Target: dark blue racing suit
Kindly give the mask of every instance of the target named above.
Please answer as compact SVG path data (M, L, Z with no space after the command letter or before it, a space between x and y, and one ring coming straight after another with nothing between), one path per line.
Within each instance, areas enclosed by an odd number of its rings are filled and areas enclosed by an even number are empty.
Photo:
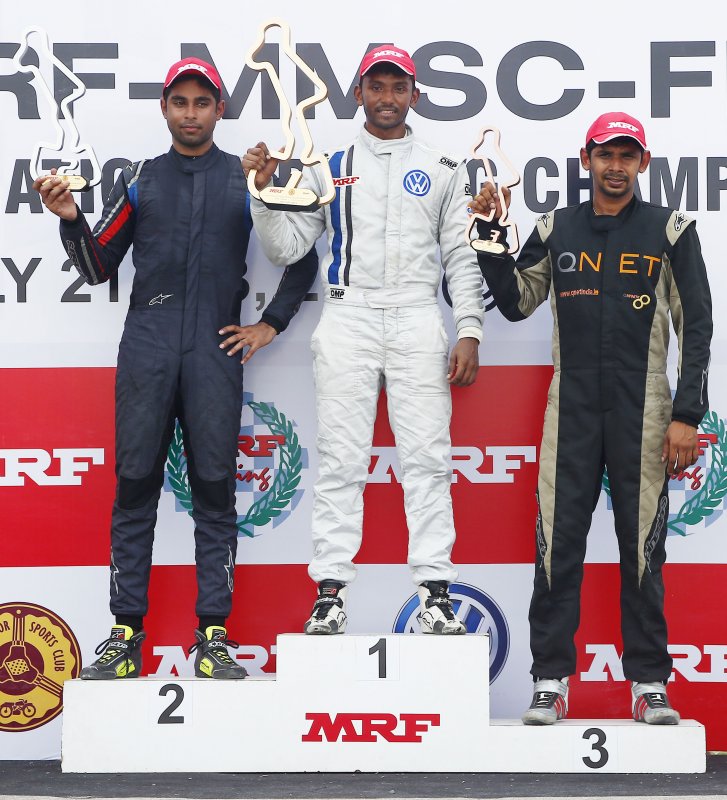
M167 453L177 418L183 431L194 518L198 591L197 616L229 616L237 542L235 482L242 399L243 370L239 357L230 357L219 347L221 327L239 324L251 222L246 184L239 159L213 146L204 156L187 157L172 149L156 158L131 164L119 176L93 233L80 210L74 223L61 222L61 238L69 256L88 284L100 284L116 272L128 248L133 244L134 277L129 309L119 349L116 383L116 459L117 491L112 513L111 612L115 615L146 615L154 530ZM261 317L279 332L285 329L315 279L318 262L314 248L302 260L285 271L275 296Z

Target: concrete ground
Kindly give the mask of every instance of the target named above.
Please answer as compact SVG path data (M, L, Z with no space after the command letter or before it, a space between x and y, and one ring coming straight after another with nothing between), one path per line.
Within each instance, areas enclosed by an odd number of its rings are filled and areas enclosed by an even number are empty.
M400 798L442 798L448 800L463 798L566 798L570 800L623 797L633 799L678 797L682 800L727 796L727 755L710 755L707 759L707 773L695 775L659 774L655 775L573 774L569 775L441 773L432 774L360 773L250 774L216 773L62 774L59 761L0 761L0 800L29 800L33 798L92 798L96 800L118 798L181 798L199 800L288 800L364 800ZM444 757L457 757L442 753Z

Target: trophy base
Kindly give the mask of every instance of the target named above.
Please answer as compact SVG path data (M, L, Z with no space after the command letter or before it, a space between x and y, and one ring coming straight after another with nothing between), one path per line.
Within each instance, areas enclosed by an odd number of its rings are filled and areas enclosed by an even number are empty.
M502 255L507 253L508 249L507 245L487 239L475 239L470 241L470 246L476 251L486 253L492 255Z
M59 174L49 177L58 177L63 179L68 185L69 190L73 192L83 192L88 191L91 187L89 181L81 175L75 174ZM45 184L48 181L44 181Z
M260 190L260 199L270 209L287 211L308 212L316 210L319 206L319 198L311 189L303 189L271 186Z

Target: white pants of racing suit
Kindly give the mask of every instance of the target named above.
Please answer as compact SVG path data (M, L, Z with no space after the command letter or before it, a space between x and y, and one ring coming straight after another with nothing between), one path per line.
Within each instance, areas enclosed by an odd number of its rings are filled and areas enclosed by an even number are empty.
M447 379L449 343L439 308L433 298L429 304L382 308L326 302L312 340L318 423L318 476L315 484L312 529L314 554L308 573L315 582L330 578L348 585L357 574L353 562L362 542L363 494L369 471L374 424L381 387L386 387L389 419L396 441L409 535L408 561L415 584L430 580L454 581L457 575L450 557L455 537L451 497L451 391Z

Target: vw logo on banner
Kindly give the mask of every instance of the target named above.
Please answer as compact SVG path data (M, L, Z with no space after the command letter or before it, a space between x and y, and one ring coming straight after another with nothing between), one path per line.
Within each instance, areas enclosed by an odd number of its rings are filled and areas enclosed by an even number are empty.
M449 593L455 613L465 623L468 633L487 633L490 637L490 683L494 682L502 670L508 657L510 636L507 621L503 612L495 601L479 588L467 584L456 582L449 585ZM406 601L398 613L392 632L397 633L420 633L419 621L420 611L419 598L416 593Z
M427 194L431 186L431 181L428 175L421 170L411 170L404 176L403 183L405 190L414 196L423 196Z

